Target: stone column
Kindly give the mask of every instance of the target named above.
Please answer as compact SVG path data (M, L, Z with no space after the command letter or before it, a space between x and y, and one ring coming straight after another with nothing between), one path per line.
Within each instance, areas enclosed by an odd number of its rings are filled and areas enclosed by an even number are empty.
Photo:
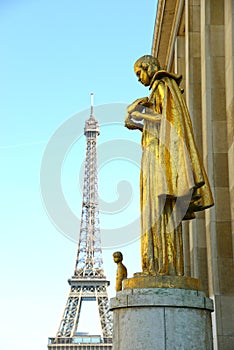
M192 121L195 139L201 157L203 157L203 143L202 136L203 132L202 125L202 116L201 101L202 97L201 88L201 38L200 15L200 1L189 0L185 2L185 50L186 72L186 84L185 96ZM201 280L204 291L208 294L208 280L207 255L205 221L205 212L196 213L196 220L192 220L189 224L190 250L191 275Z
M230 70L230 57L233 53L228 53L228 57L225 57L225 40L230 43L230 38L227 37L228 29L232 22L232 7L230 1L222 0L218 1L214 0L201 1L201 46L202 68L202 105L203 127L203 151L204 161L207 165L208 172L208 176L211 181L215 200L215 207L206 212L206 224L207 244L209 287L209 294L214 300L215 310L213 324L216 326L215 331L215 349L233 350L234 340L234 277L231 224L230 191L230 185L233 181L229 176L229 164L228 131L227 127L228 123L227 117L231 101L233 98L232 86L229 87L229 83L233 85L233 75ZM224 9L229 6L229 11ZM224 70L229 68L229 73ZM231 57L232 63L233 67L233 57ZM227 20L225 24L225 15ZM226 95L228 91L228 100Z
M226 109L227 125L228 161L229 183L230 199L232 203L231 210L231 216L232 238L233 252L234 250L234 205L233 201L234 195L234 0L226 0L225 3L225 14L224 18L225 22L225 76L226 98Z
M124 281L126 288L122 291L117 293L116 297L111 299L111 303L110 307L113 312L114 329L113 340L113 350L151 350L155 349L160 350L180 350L184 349L203 350L212 350L213 346L211 326L211 313L213 310L213 304L212 300L206 297L203 291L180 288L157 287L154 277L150 277L147 284L155 288L127 288L133 285L141 284L136 281L132 282L135 278ZM159 279L158 286L172 283L177 283L176 278L165 276ZM187 279L189 283L196 285L196 280L191 279Z
M183 35L178 35L176 38L175 42L174 63L175 73L180 74L181 74L183 78L180 86L186 91L186 80L187 82L186 75L185 53L185 36ZM184 260L184 274L187 276L191 276L191 259L190 252L189 231L189 222L187 221L182 222L183 228L183 238Z

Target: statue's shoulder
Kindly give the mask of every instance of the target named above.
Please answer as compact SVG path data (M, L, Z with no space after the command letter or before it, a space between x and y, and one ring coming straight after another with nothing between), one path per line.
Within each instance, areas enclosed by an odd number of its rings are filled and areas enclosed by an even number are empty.
M161 70L156 72L152 80L152 86L156 81L158 82L168 80L165 78L171 79L175 81L176 81L177 85L179 86L181 82L182 78L182 75L180 75L166 71L167 70Z

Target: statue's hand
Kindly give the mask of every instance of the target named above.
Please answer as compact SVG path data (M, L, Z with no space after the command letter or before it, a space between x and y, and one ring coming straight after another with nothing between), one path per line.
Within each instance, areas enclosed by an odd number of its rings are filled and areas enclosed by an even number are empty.
M142 131L143 127L143 124L137 123L130 119L132 117L128 114L126 117L125 122L125 127L126 127L131 130L137 130L137 129L141 131Z
M127 123L126 121L125 126L126 127L130 130L134 130L138 128L137 127L135 124L136 123L130 122Z
M142 97L144 98L140 98L136 100L130 105L127 108L127 112L131 114L132 112L136 110L137 106L142 105L144 105L144 103L148 102L148 97Z
M126 119L125 122L125 127L129 128L127 129L132 129L132 130L136 128L136 126L134 122L135 121L129 120L131 119Z
M125 126L126 126L130 123L131 124L132 123L131 119L131 115L128 113L125 118Z

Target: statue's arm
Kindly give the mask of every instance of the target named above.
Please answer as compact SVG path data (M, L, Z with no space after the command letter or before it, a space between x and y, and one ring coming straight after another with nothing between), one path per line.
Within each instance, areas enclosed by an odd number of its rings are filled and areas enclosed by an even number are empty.
M161 114L152 113L148 114L150 113L142 113L138 111L135 111L131 113L131 118L133 118L133 119L141 121L142 120L146 120L156 122L160 122L161 120Z
M153 117L149 115L151 114L144 113L140 113L148 107L152 105L153 104L149 102L148 97L144 97L136 100L130 105L128 106L127 111L128 113L125 119L125 127L126 127L131 130L135 130L137 129L141 131L143 130L143 123L137 123L136 120L139 121L144 120L142 119L147 119L145 116L149 116L148 120L151 120L156 121L154 117L154 119L149 119ZM144 117L141 117L141 115L144 115Z
M145 105L148 101L148 97L142 97L144 98L139 98L132 103L132 104L127 107L127 112L130 114L138 108L140 108L142 110L143 107L144 109L144 103Z

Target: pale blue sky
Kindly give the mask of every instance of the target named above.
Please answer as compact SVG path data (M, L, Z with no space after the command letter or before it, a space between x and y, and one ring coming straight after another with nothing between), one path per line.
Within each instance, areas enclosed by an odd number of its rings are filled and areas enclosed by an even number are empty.
M124 104L128 104L137 98L148 94L147 90L138 83L133 71L134 61L142 55L150 53L156 10L156 1L150 0L146 2L130 0L112 2L105 0L76 1L34 0L0 1L0 40L1 54L0 75L1 155L1 265L1 286L0 291L1 313L1 337L0 350L39 350L46 349L48 336L55 336L69 290L67 280L73 273L77 244L65 237L49 218L42 200L40 185L40 172L43 155L51 137L61 125L66 125L66 121L76 114L78 123L76 134L79 138L65 157L62 169L62 187L68 205L79 220L81 207L80 168L85 156L85 141L82 137L84 122L89 116L90 92L95 91L95 106L104 105L104 110L96 108L96 116L101 126L101 134L99 138L100 150L119 150L118 141L127 148L125 156L121 152L101 164L99 175L100 196L104 202L115 202L118 198L116 187L120 181L124 180L132 183L132 193L129 199L123 198L124 207L108 213L101 212L101 228L106 229L112 227L118 229L120 224L127 225L139 217L139 197L138 188L139 160L134 152L134 146L140 156L140 135L129 131L120 124L124 118ZM124 261L129 269L129 275L139 270L139 241L119 248L124 254ZM103 250L106 273L111 282L110 295L114 296L115 265L112 261L113 248ZM122 103L119 110L113 103ZM137 238L138 231L132 235ZM63 133L60 140L64 142Z

